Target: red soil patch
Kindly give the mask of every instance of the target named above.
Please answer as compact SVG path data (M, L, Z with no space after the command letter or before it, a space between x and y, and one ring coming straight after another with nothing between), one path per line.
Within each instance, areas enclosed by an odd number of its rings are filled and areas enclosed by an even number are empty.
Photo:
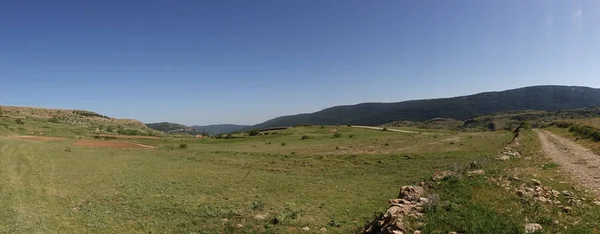
M94 140L79 140L73 144L76 146L79 146L95 148L156 148L153 146L151 146L140 144L128 142L118 141L114 141Z
M52 141L65 140L66 138L55 137L37 136L15 136L14 138L30 140L43 141Z
M103 134L99 134L94 136L107 137L123 138L126 139L160 139L160 137L150 136L137 136L121 135Z

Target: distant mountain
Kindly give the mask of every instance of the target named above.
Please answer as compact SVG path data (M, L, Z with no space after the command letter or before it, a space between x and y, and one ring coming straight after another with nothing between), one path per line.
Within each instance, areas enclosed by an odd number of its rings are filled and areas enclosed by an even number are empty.
M160 131L171 133L189 134L216 135L225 133L229 133L238 131L249 126L245 125L223 124L218 125L196 126L188 126L180 124L167 122L161 122L159 123L149 123L145 125L148 127Z
M283 126L308 125L329 125L338 124L369 125L375 126L396 121L423 121L435 118L449 118L463 120L490 113L519 110L537 110L554 111L595 106L600 106L600 89L574 86L533 86L497 92L488 92L471 95L448 98L417 100L406 101L393 103L363 103L355 105L337 106L329 108L313 113L279 117L247 128L248 129L258 129Z
M146 126L155 130L161 131L174 134L190 134L194 135L198 134L202 134L202 132L187 126L181 124L165 122L161 122L159 123L151 123L145 124Z
M239 131L247 127L248 127L248 125L244 125L224 124L221 124L217 125L197 126L192 126L190 127L199 131L205 131L212 135L216 135L225 133L229 133Z

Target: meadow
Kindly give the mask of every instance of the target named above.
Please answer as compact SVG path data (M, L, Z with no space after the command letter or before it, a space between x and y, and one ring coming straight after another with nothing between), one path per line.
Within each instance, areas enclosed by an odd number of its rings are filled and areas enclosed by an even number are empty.
M482 157L496 155L513 137L509 132L461 133L444 131L413 134L353 128L345 126L312 126L265 132L257 136L233 135L231 139L201 139L168 137L156 139L94 139L88 128L29 121L15 125L11 118L3 118L6 127L0 126L0 197L0 232L36 233L295 233L308 226L313 233L324 227L331 233L347 233L359 230L376 213L385 211L388 199L396 197L400 186L427 180L435 171L446 170ZM73 145L79 139L106 141L127 141L156 147L138 149L90 148ZM58 136L66 139L53 141L38 141L14 138L15 135L40 134L47 136Z

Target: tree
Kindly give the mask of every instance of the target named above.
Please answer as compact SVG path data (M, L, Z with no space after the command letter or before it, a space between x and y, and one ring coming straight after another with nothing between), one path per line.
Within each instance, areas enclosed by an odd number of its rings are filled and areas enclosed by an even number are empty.
M251 130L248 132L249 136L256 136L258 135L260 131L256 129L252 130Z

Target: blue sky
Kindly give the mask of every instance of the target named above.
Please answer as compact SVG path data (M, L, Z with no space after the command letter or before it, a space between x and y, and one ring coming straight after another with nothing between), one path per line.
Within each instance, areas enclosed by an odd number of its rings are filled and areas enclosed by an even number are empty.
M351 0L193 1L106 1L57 0L53 1L2 0L0 6L0 104L9 105L85 109L120 118L134 118L147 122L169 121L192 125L223 123L255 124L277 116L315 111L335 105L365 102L393 102L414 99L455 96L541 84L580 85L600 88L600 1L526 1L518 0L488 1L355 1Z

